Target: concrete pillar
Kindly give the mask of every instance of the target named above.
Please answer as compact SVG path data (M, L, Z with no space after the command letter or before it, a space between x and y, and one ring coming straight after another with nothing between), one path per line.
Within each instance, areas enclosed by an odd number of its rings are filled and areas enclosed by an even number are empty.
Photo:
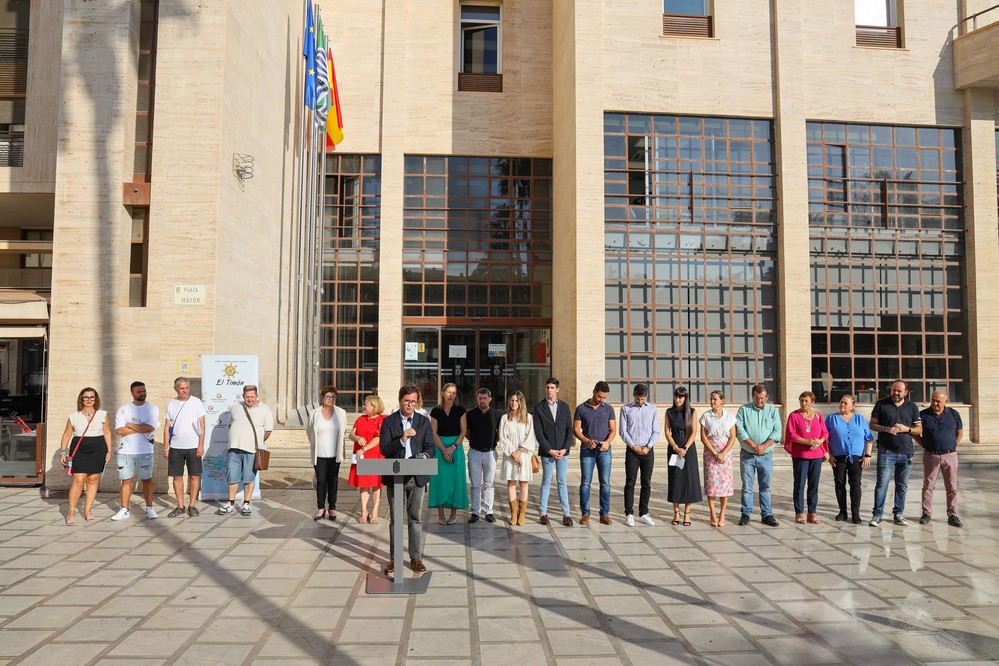
M593 384L605 376L604 315L603 111L602 98L602 3L592 0L553 0L553 52L554 238L558 239L553 253L553 372L561 381L561 396L572 405L590 396Z

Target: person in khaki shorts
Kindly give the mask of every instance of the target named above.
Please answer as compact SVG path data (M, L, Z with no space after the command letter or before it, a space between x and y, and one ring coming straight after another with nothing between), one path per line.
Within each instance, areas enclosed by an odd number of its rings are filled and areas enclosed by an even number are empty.
M168 462L168 474L172 479L174 492L179 505L169 513L168 517L175 518L186 513L192 517L200 514L195 505L200 488L202 469L202 459L204 455L205 411L202 401L190 394L190 380L186 377L178 377L174 382L174 387L177 397L168 403L165 418L164 441L164 457ZM183 479L185 466L189 477L188 487L190 502L185 510L185 493Z

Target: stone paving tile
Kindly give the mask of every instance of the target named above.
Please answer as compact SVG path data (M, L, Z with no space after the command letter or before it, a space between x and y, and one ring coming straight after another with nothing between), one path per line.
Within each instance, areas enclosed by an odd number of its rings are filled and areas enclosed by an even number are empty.
M753 645L735 628L726 626L718 626L716 627L691 627L678 630L681 636L699 653L722 652L727 652L753 649Z
M546 631L546 635L554 653L557 657L570 656L585 656L590 657L617 654L605 631L588 629L554 629Z
M225 645L205 643L199 643L191 646L172 663L182 666L202 666L206 664L211 664L221 666L242 664L253 649L253 645Z
M55 643L44 645L15 663L20 665L29 666L51 666L55 664L75 663L79 664L86 663L101 653L107 647L100 644L79 642L81 643Z
M46 639L54 633L50 630L41 631L39 630L24 630L8 629L4 628L2 631L2 641L0 641L0 657L17 657L27 652Z

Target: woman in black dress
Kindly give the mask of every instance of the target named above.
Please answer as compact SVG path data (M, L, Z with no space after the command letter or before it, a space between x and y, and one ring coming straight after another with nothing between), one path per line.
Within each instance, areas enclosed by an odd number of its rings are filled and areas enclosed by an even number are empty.
M66 525L75 525L75 513L79 499L86 487L84 518L88 521L94 520L92 509L97 493L100 476L111 456L112 442L107 412L101 409L100 398L95 388L87 387L79 393L77 403L77 411L70 414L61 440L60 462L65 466L71 466L72 482L69 492L69 505L66 518Z
M690 509L692 503L702 501L702 497L695 442L697 427L696 412L689 403L687 390L683 387L678 387L673 393L673 405L666 410L664 431L670 448L670 463L668 467L668 487L667 498L673 505L674 510L673 525L680 524L680 504L684 504L683 526L690 526ZM673 464L673 455L683 460L683 467Z

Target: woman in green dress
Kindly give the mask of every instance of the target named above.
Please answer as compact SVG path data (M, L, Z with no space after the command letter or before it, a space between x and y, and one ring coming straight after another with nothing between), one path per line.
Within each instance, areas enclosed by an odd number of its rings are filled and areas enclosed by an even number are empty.
M441 395L441 402L430 413L438 463L438 474L430 481L429 498L428 503L430 508L437 507L440 524L455 525L457 509L467 509L469 505L466 487L466 470L463 443L467 430L465 414L466 410L456 402L457 388L455 384L449 383L444 385ZM450 516L445 520L444 507L450 508Z

